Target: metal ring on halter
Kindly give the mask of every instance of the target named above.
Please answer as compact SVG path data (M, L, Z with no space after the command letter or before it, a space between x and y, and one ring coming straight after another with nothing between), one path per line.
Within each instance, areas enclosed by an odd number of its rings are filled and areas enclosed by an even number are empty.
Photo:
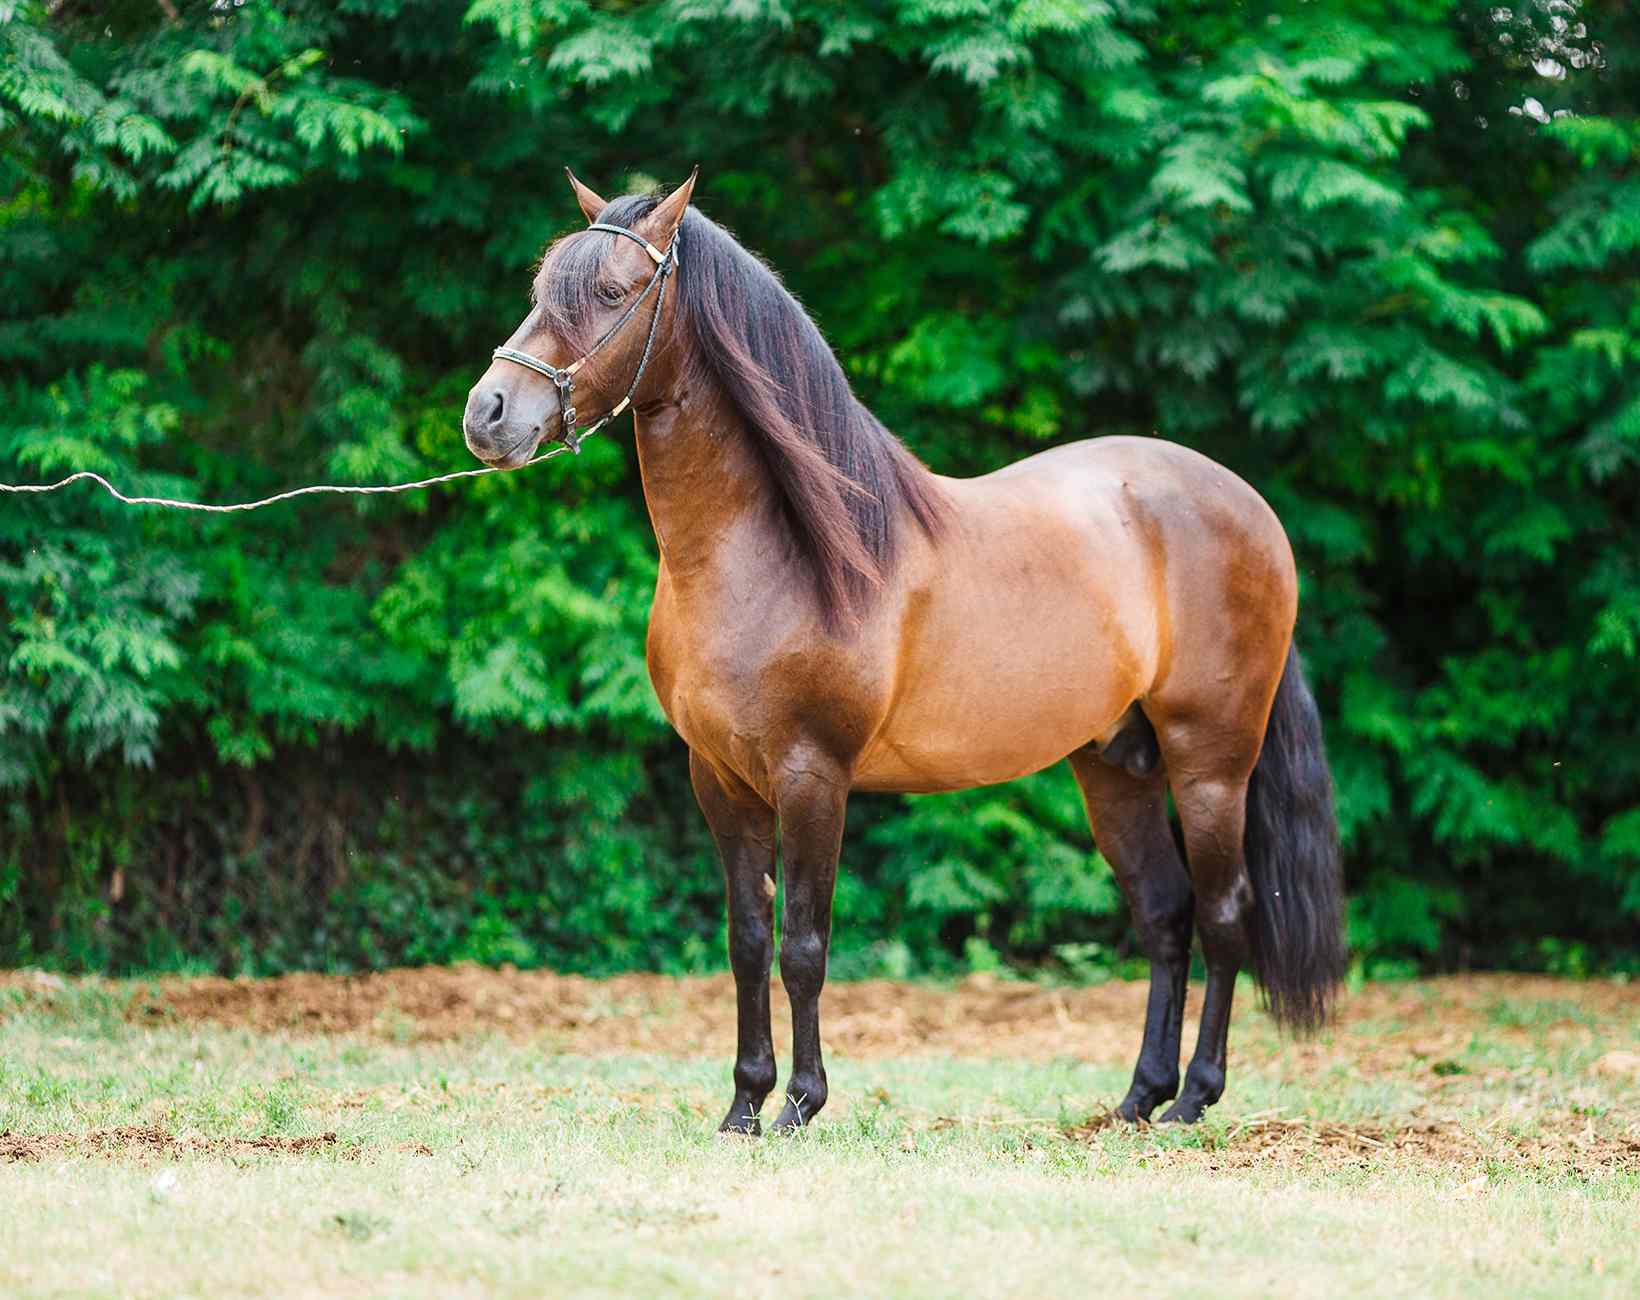
M587 352L567 367L556 367L527 353L505 346L494 349L492 358L512 362L551 379L558 389L561 413L561 428L558 440L578 455L581 441L597 432L623 411L631 402L649 360L664 301L666 281L677 266L681 227L674 233L670 248L663 252L642 236L625 227L595 222L586 229L618 234L639 243L656 264L656 269L640 295ZM578 437L575 432L577 412L572 400L574 376L585 363L627 325L658 285L656 302L640 361L625 395L617 405Z

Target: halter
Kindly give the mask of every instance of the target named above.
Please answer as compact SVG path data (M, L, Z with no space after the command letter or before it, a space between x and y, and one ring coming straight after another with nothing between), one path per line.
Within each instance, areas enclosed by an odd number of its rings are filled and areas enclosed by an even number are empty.
M636 232L617 225L594 222L585 229L618 234L639 243L655 263L656 269L643 291L625 312L586 353L567 367L555 367L527 353L505 346L495 348L492 358L510 361L551 379L558 389L562 424L559 440L577 455L581 441L597 432L626 409L631 402L649 360L663 304L667 280L676 268L681 228L674 233L670 248L664 253ZM642 355L626 394L616 406L581 434L574 433L577 413L572 401L573 377L587 362L630 322L649 295L658 288L658 292Z

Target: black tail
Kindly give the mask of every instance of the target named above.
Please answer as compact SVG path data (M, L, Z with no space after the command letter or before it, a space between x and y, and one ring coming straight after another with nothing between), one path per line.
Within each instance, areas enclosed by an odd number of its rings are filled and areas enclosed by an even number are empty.
M1335 990L1345 974L1347 959L1343 931L1343 880L1331 778L1326 760L1319 711L1303 676L1296 649L1290 649L1259 758L1249 784L1244 852L1255 895L1250 928L1254 975L1278 1024L1300 1033L1311 1033L1325 1022Z

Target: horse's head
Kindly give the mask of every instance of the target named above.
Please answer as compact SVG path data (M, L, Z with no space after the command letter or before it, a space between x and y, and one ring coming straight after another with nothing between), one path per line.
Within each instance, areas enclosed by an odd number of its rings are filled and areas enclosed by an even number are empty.
M608 203L570 174L570 182L590 227L554 242L543 259L532 288L532 308L470 392L462 422L467 446L482 462L509 469L527 462L545 438L568 441L645 396L665 369L646 365L660 350L677 298L666 294L666 282L678 263L677 233L694 188L695 175L659 203L635 197ZM619 219L635 211L629 225Z

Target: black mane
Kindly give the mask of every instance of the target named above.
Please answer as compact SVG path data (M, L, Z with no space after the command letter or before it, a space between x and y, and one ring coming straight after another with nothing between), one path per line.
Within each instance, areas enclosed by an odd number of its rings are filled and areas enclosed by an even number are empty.
M692 347L691 365L720 388L740 415L764 463L795 544L814 577L816 593L828 623L842 626L860 617L894 563L899 532L908 518L931 535L939 529L945 506L932 475L854 396L841 366L808 314L763 261L742 247L730 233L690 207L682 222L679 269L674 279L680 322ZM555 253L543 307L565 330L591 318L596 264L608 250L601 241L572 240ZM661 196L645 195L615 199L599 214L599 221L632 228L654 209Z

